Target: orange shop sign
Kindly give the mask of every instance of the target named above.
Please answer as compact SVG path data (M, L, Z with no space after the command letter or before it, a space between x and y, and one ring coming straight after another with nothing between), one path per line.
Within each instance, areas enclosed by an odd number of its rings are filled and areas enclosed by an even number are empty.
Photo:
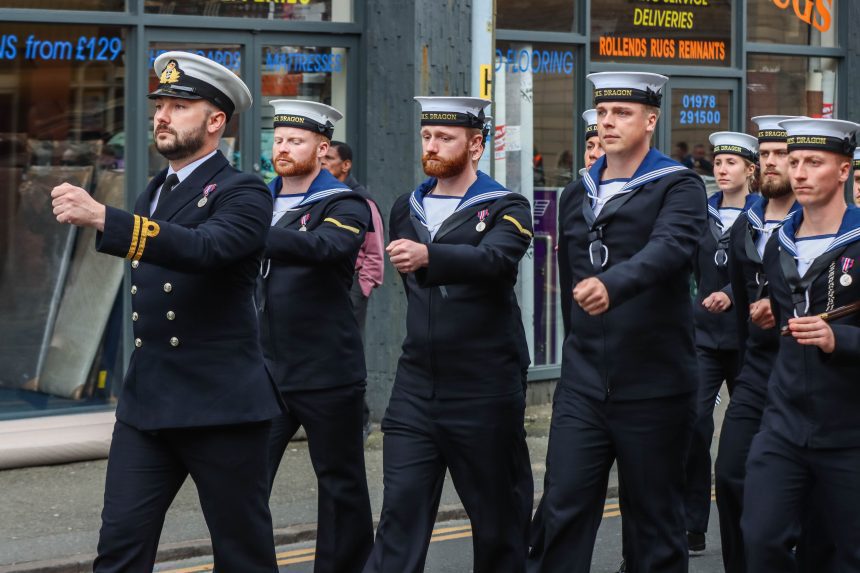
M792 8L796 16L802 21L813 26L820 31L825 32L829 30L832 24L832 13L834 0L771 0L777 7L786 10Z

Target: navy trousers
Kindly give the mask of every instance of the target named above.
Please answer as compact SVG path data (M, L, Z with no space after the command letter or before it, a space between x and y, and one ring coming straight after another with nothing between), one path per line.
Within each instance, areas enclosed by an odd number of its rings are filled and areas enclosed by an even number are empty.
M543 503L542 533L535 532L533 538L543 542L532 548L527 568L530 573L589 573L597 531L602 517L610 468L616 459L619 473L624 482L626 501L623 511L628 525L625 554L630 573L686 573L688 564L683 505L684 465L695 413L695 393L643 400L618 402L592 399L560 385L555 394L547 457L547 470Z
M423 570L447 468L471 522L474 554L473 573L522 573L525 569L529 523L533 502L533 481L524 429L524 395L520 393L496 397L442 400L421 398L395 387L381 426L384 433L384 500L373 551L364 571L368 573L419 573Z
M197 488L203 513L211 535L216 573L273 573L277 571L268 496L267 470L269 422L226 426L163 430L147 432L117 421L114 429L107 470L98 553L93 568L95 573L151 573L166 512L186 478L190 475Z
M808 571L860 572L860 452L860 448L814 449L800 447L789 442L771 430L764 428L753 438L746 468L747 474L744 492L744 510L741 520L748 571L759 573L781 573L802 568ZM814 564L810 556L795 556L794 548L808 544L808 536L802 537L802 523L816 529L814 539L828 539L833 545L832 564ZM821 547L816 547L811 553L821 552ZM797 554L805 552L800 547Z
M321 390L288 392L281 392L288 411L273 421L269 444L269 484L273 483L287 445L300 426L305 428L311 462L318 480L318 507L315 573L341 573L360 572L373 544L373 524L366 477L362 427L365 387L363 383Z

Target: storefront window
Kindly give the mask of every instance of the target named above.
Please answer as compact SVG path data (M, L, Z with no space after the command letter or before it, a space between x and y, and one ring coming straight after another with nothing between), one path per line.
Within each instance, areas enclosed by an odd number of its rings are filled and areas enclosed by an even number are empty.
M594 0L591 5L591 58L597 62L611 62L661 64L696 66L731 66L732 10L732 0L691 0L680 3L633 2L629 0Z
M191 52L211 59L223 65L238 75L241 75L242 49L239 44L194 44L152 43L148 52L148 75L149 87L148 92L156 91L159 81L153 70L154 61L161 54L167 51L179 50ZM234 114L228 123L223 136L220 141L220 150L233 166L239 166L241 161L240 134L240 123L242 114ZM154 102L149 100L147 131L149 135L148 157L149 161L149 175L153 176L168 166L167 160L159 154L155 146L152 133L154 109Z
M122 11L126 9L126 5L125 0L0 0L0 8L15 8L38 9L63 10L106 11Z
M802 115L821 118L834 118L837 60L830 58L804 57L757 54L749 54L748 58L747 73L747 127L748 133L755 133L755 127L749 119L758 115Z
M313 21L331 21L338 22L353 21L353 0L185 0L177 2L176 0L145 0L145 13L153 13L175 15L251 18L274 20Z
M52 213L50 193L53 187L65 181L88 189L100 202L124 207L124 115L125 39L123 29L105 26L26 24L1 24L0 31L0 133L0 416L27 411L106 402L116 390L118 377L113 376L118 357L121 323L112 307L123 277L123 260L94 252L94 231L58 224Z
M836 47L836 9L835 2L828 0L802 0L762 0L754 2L747 2L748 28L748 41L755 42L804 45L809 46Z
M496 29L512 29L561 32L572 32L576 30L576 22L575 17L578 0L544 0L538 3L525 0L496 0Z
M555 248L557 237L557 203L561 190L573 179L579 153L574 144L576 129L582 125L575 111L574 74L577 61L575 47L566 45L502 42L497 44L493 111L495 115L494 166L496 178L510 189L523 194L533 202L535 235L532 254L523 261L520 298L533 365L540 366L560 363L561 325Z
M300 99L320 102L334 107L344 114L344 118L336 124L333 139L347 142L358 153L355 142L346 141L347 126L349 121L347 106L347 50L343 48L321 47L266 46L262 48L261 69L262 86L260 111L261 115L261 174L268 183L276 176L272 164L273 129L272 125L274 110L269 102L276 99Z

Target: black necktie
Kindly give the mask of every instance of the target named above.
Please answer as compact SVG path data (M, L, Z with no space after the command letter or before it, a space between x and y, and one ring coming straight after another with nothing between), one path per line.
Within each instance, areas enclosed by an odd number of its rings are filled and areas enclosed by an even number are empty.
M156 207L165 200L166 197L170 192L179 182L178 175L174 173L168 176L165 180L162 186L157 203L156 202Z

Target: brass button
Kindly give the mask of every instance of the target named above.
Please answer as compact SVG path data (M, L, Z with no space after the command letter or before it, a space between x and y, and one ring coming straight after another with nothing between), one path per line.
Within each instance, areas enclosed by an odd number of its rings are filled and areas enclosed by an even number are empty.
M137 321L139 317L139 315L137 312L133 312L132 315L132 319L133 321Z
M171 283L167 282L169 283L165 283L163 287L164 291L164 292L169 293L171 292L173 288Z
M142 341L140 338L136 338L134 342L135 346L139 349L142 345Z
M137 260L133 260L135 261L132 261L131 265L133 269L137 269L139 266L139 261Z
M172 311L168 311L166 314L168 320L174 320L175 318L175 313Z
M133 295L137 293L138 289L136 285L132 285L131 290L131 294Z
M176 347L179 345L179 339L176 337L172 337L170 340L170 342L171 346Z

